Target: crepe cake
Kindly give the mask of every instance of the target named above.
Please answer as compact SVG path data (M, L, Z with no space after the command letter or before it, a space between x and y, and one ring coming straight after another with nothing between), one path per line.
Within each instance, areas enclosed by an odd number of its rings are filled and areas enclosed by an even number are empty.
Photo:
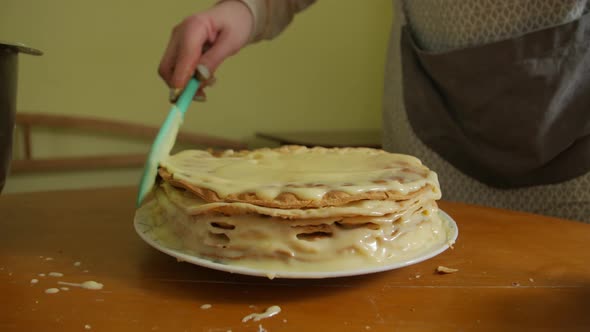
M169 245L198 256L218 262L274 271L333 271L374 267L414 257L444 243L447 239L447 230L439 215L436 201L441 197L437 175L414 157L367 148L308 148L300 146L284 146L276 149L267 148L248 151L225 151L216 153L202 150L186 150L167 158L160 164L158 181L151 199L138 212L148 216L158 231L157 236Z

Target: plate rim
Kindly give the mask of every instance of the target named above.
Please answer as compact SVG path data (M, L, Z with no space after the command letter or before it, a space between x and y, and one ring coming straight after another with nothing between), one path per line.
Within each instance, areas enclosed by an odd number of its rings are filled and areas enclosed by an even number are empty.
M357 269L349 269L337 271L299 272L291 272L271 271L220 263L171 248L165 246L155 241L145 232L139 228L145 225L138 222L137 211L134 216L134 229L141 239L153 248L163 253L173 257L182 262L186 262L195 265L229 273L268 278L273 279L320 279L355 276L371 274L398 269L425 261L442 253L455 243L459 234L458 225L444 210L440 209L438 211L443 221L447 223L447 240L441 245L432 250L413 258L399 262L381 266Z

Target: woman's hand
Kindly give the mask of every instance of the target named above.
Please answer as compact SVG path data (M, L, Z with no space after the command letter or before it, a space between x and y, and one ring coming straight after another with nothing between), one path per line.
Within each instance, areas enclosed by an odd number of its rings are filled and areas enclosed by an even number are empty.
M253 15L245 4L236 0L229 0L220 3L206 11L190 16L174 27L166 50L159 66L159 74L169 87L177 92L182 90L194 73L198 65L205 66L212 75L220 64L228 57L236 53L247 44L253 28ZM210 47L203 54L203 48L206 44Z

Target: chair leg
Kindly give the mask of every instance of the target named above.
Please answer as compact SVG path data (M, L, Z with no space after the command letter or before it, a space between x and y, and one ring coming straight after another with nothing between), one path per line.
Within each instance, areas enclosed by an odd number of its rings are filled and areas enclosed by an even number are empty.
M26 160L31 160L32 158L32 148L31 131L31 127L28 125L23 125L22 127L23 133L23 137L25 154L24 156Z

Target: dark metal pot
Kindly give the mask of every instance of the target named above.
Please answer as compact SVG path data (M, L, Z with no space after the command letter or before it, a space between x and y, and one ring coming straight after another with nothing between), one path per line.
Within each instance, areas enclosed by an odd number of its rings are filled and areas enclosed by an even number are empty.
M15 125L14 121L16 109L17 86L18 68L18 54L22 53L34 55L42 55L41 51L16 43L9 43L0 41L0 193L4 186L10 163L11 158L13 131Z

